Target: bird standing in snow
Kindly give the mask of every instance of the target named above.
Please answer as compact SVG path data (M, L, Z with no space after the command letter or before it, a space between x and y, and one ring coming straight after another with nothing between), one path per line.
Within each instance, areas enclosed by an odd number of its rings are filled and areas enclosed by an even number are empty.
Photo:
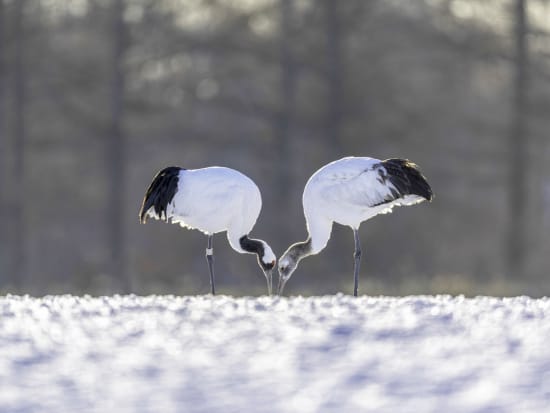
M252 239L247 236L254 226L259 215L262 204L260 191L252 180L238 171L223 167L213 167L191 170L171 166L161 170L154 178L145 195L139 215L141 223L145 223L148 217L179 224L183 227L200 230L208 236L206 255L210 275L211 293L215 294L213 239L214 234L225 231L231 247L239 253L253 253L257 255L258 262L267 280L269 295L272 291L272 271L277 258L268 244L262 240Z
M299 262L302 258L319 253L324 249L330 237L333 222L351 227L354 233L355 242L354 265L354 295L357 296L359 270L361 251L358 231L361 223L379 214L391 212L394 206L411 205L427 200L431 202L433 195L430 186L415 164L407 160L397 159L380 160L367 157L346 157L326 165L313 174L306 185L303 194L303 207L309 235L308 240L291 245L281 257L278 265L279 275L278 294L281 294L286 283L296 269Z

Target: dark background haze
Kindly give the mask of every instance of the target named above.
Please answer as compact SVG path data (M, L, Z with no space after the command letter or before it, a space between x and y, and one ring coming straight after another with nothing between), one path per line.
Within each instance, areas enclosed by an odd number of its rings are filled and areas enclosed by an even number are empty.
M252 235L270 243L278 257L292 243L307 237L300 196L308 177L322 165L344 156L401 157L416 161L434 189L434 202L394 210L394 214L377 217L361 225L363 252L360 292L371 294L449 293L540 296L550 293L550 1L544 0L82 0L0 0L0 293L189 294L209 293L204 234L151 220L140 226L137 215L146 189L157 170L172 164L190 169L216 165L232 167L253 178L263 193L263 209ZM305 259L286 288L289 294L352 292L353 238L351 230L335 225L330 243L320 255ZM218 293L245 295L265 294L265 281L254 256L235 253L222 233L214 238Z

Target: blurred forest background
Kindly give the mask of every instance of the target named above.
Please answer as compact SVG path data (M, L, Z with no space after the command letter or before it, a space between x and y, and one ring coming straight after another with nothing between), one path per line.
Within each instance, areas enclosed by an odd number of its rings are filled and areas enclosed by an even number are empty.
M300 198L308 177L323 164L347 155L408 158L419 164L437 194L433 203L400 209L362 224L361 233L364 253L359 292L371 294L447 293L550 295L550 0L0 0L0 293L160 293L193 294L210 292L203 234L154 221L140 226L137 214L145 191L156 171L171 164L191 169L218 164L235 168L250 176L262 190L264 207L252 235L267 240L279 256L290 243L307 237ZM353 238L351 230L335 225L329 247L319 255L305 260L287 287L290 294L329 293L352 290ZM245 295L265 293L265 280L253 256L232 252L223 234L215 239L218 292Z

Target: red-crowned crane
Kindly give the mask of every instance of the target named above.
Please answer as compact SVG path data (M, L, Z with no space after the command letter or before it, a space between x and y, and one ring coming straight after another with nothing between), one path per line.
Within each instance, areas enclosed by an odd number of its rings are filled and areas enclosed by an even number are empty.
M303 194L303 207L309 235L306 241L292 244L280 258L278 266L279 273L278 294L281 294L286 283L296 269L300 260L310 255L317 254L324 249L330 237L333 222L351 227L354 233L355 242L354 263L354 295L357 296L359 271L361 252L358 230L361 223L379 214L391 212L394 206L411 205L427 200L431 202L433 195L430 186L415 164L405 159L389 159L383 161L367 157L347 157L325 165L312 175L305 187Z
M145 223L148 216L166 222L179 223L182 227L199 230L208 236L206 255L210 275L211 293L215 294L213 239L214 234L226 231L229 243L234 250L240 253L253 253L257 255L258 262L267 280L268 294L272 293L272 270L276 261L276 257L269 245L263 240L249 238L249 233L253 228L259 215L262 204L260 191L252 180L238 171L224 167L210 167L192 170L171 166L158 172L146 192L139 215L140 223Z

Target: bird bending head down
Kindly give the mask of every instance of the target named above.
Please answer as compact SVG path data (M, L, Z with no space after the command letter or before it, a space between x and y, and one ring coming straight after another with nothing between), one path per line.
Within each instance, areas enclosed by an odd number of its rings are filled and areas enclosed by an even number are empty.
M296 243L290 246L284 254L280 257L278 265L279 279L277 294L281 295L286 283L296 269L300 260L312 253L311 244L311 238L309 238L305 241Z
M257 256L257 260L259 265L262 269L266 278L268 286L268 292L271 296L272 290L272 271L276 263L276 256L270 246L265 241L257 239L251 239L246 235L239 238L239 244L243 251L250 253L255 253Z
M286 283L296 269L301 259L310 255L317 254L325 248L330 237L333 223L344 225L353 230L355 243L354 258L354 296L358 294L358 283L361 254L360 240L358 231L361 223L377 215L391 212L394 207L404 205L413 205L423 201L431 201L433 197L432 189L416 164L406 159L392 158L383 161L368 157L346 157L323 166L310 177L304 189L302 200L309 235L308 240L291 245L279 260L279 275L278 294L281 294Z
M272 250L266 242L258 239L252 239L247 236L252 230L260 213L262 203L259 188L250 178L240 172L230 168L213 166L205 168L189 170L178 167L167 167L157 173L146 192L139 215L140 222L145 223L148 217L177 224L189 229L196 229L204 233L207 237L206 259L210 277L211 293L215 295L214 253L213 240L215 233L226 232L231 248L240 253L252 253L257 255L258 262L267 280L269 295L272 291L272 270L275 265L276 257Z
M260 258L258 255L258 262L262 269L266 278L268 285L268 294L271 295L272 293L272 272L274 267L276 263L276 257L274 253L270 247L263 240L262 242L264 245L264 255Z
M258 256L258 261L260 266L265 270L272 270L274 267L276 263L276 256L275 254L270 247L265 241L261 241L264 247L264 252L262 257Z

